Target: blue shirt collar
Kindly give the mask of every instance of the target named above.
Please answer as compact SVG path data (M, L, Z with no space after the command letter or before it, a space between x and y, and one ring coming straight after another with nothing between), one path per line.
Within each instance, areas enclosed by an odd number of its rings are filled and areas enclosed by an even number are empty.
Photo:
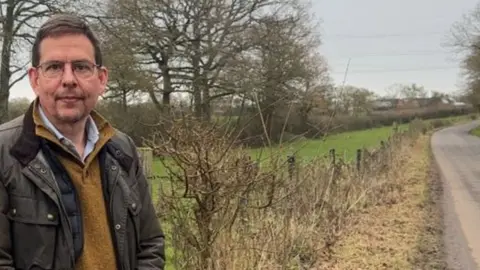
M96 124L90 115L87 120L86 126L87 134L87 142L85 147L85 151L83 159L85 159L88 154L93 150L94 146L99 139L99 132L98 128ZM39 113L40 117L45 125L57 138L60 142L64 143L65 141L72 145L74 144L67 138L49 121L40 105L38 105Z

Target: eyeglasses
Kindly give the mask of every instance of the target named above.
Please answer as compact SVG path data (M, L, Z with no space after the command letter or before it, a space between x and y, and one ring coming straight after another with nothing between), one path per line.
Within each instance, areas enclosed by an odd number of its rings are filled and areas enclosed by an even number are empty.
M77 78L83 78L83 79L91 77L95 74L95 69L101 67L98 65L84 60L75 61L69 62L71 65L72 71ZM41 71L44 76L50 78L57 78L62 76L64 72L66 62L58 61L50 61L41 64L37 66Z

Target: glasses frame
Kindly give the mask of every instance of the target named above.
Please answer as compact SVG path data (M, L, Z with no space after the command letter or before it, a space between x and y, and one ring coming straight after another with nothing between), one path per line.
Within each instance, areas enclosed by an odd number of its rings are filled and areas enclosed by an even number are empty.
M86 79L93 77L100 67L101 69L101 65L99 65L90 61L86 60L63 61L62 61L52 60L53 61L48 61L40 64L35 67L36 69L40 71L44 77L53 79L62 77L64 73L65 69L65 65L68 63L72 64L71 68L73 73L77 78ZM73 63L77 63L79 62L84 63L88 63L92 68L93 71L91 75L85 76L78 76L75 72ZM45 65L51 64L53 63L58 63L63 65L63 69L62 70L58 75L52 76L47 76L46 73L45 69Z

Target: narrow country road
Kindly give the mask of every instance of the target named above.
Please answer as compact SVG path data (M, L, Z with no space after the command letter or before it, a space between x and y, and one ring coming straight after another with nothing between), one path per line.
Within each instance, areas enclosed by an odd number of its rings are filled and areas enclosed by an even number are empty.
M443 207L444 219L444 238L447 255L447 261L450 268L457 270L469 270L480 269L480 138L468 134L468 130L480 125L480 121L476 121L448 128L439 131L434 134L431 142L432 150L442 178L444 193Z

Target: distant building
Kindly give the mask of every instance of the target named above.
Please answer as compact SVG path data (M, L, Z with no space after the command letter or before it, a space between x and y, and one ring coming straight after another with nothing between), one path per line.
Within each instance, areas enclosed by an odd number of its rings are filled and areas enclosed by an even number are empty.
M467 105L462 102L456 102L453 98L447 97L432 97L430 98L385 98L374 100L371 108L375 111L400 110L406 110L424 108L452 108L463 107Z
M386 98L381 98L383 99L378 99L373 101L372 105L372 109L376 111L386 110L390 110L396 108L398 103L400 99L396 99L394 98L390 99Z

